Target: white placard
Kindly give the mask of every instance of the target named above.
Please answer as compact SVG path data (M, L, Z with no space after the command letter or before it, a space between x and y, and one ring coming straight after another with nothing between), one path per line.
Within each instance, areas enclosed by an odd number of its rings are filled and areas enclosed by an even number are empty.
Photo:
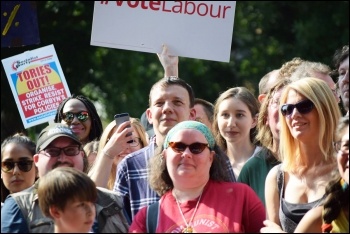
M95 1L91 39L91 45L122 49L154 53L161 53L163 44L168 45L169 54L184 57L194 58L225 62L229 62L230 58L231 47L236 1L121 1Z
M58 106L61 101L71 95L62 70L53 45L49 45L41 48L25 52L21 54L1 60L3 65L14 97L23 123L24 127L28 128L42 123L49 122L53 120L57 111Z

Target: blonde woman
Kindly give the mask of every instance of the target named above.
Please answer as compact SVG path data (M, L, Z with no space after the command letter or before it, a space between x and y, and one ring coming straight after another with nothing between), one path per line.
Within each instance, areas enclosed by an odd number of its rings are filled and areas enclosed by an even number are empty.
M280 135L280 145L279 145L281 164L272 168L266 178L265 193L267 216L268 220L264 222L265 226L260 232L294 232L295 228L307 211L322 204L325 192L325 188L328 183L332 171L336 165L336 161L333 155L333 148L332 144L335 139L335 131L341 114L335 98L329 86L322 80L315 78L304 78L286 86L280 98L280 111L279 118L281 126Z
M148 145L148 138L145 130L137 118L130 118L130 121L125 122L117 127L115 120L109 123L104 130L101 136L98 149L98 153L94 163L88 174L97 186L104 187L110 190L113 190L113 188L116 176L116 170L117 166L122 159L127 155L140 149ZM130 132L133 134L129 137L125 136ZM125 127L130 124L131 128Z
M311 233L309 232L317 233L321 232L326 233L349 233L349 166L349 116L345 116L340 119L336 134L337 139L334 143L335 149L335 154L337 158L337 164L338 168L335 168L335 172L326 189L327 197L323 205L312 209L305 215L298 225L295 231L297 233Z

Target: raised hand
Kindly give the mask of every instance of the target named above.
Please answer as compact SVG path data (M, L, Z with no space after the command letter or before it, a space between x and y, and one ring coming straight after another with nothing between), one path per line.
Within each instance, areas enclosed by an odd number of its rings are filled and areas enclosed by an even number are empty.
M173 76L178 76L178 62L179 60L178 56L172 56L168 54L168 47L165 45L163 45L163 49L161 54L157 53L157 55L163 67L164 71L164 77Z

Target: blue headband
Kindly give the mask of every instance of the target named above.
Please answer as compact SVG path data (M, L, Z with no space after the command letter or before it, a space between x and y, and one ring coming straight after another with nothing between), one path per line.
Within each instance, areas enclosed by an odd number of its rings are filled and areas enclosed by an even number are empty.
M193 121L189 120L191 121L183 121L174 126L168 133L166 137L163 145L164 149L168 148L169 147L169 143L171 139L175 134L181 130L188 129L193 129L197 130L202 133L205 137L209 145L209 147L211 150L213 149L215 145L215 141L213 136L211 132L207 126L202 123L198 121Z

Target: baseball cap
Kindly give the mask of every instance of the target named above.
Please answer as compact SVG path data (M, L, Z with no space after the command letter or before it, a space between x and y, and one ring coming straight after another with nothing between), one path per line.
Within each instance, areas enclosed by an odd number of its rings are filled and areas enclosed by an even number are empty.
M62 136L71 138L73 140L79 145L81 145L81 143L79 139L69 127L63 124L59 123L52 123L47 126L47 127L43 129L39 135L37 142L36 151L37 152L44 149L53 141L59 137L63 137Z

